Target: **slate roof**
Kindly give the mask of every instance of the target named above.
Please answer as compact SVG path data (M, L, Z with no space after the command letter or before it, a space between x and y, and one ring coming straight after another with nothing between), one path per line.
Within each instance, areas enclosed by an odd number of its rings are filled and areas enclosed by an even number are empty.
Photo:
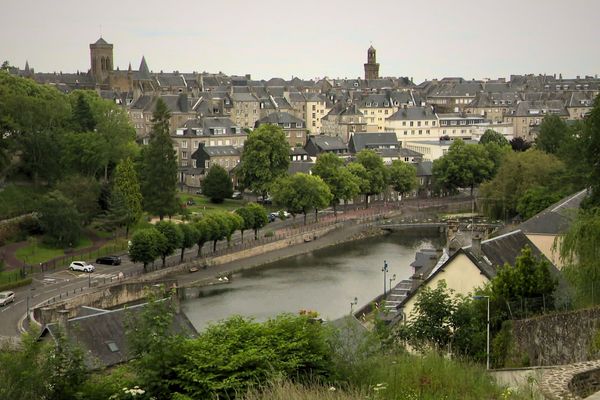
M105 41L101 36L94 44L95 45L101 45L103 46L110 45L109 43Z
M241 151L232 146L201 146L204 150L210 157L221 156L239 156Z
M431 107L428 106L424 107L416 106L418 107L409 107L400 109L389 117L386 119L391 121L400 120L436 120L437 118Z
M417 170L417 176L432 176L432 168L433 162L431 161L425 160L414 164Z
M296 128L300 124L304 127L304 121L286 112L281 112L277 111L269 114L262 118L257 121L257 126L261 124L296 124Z
M290 148L289 154L292 155L308 155L308 153L304 148L300 147L292 147L294 148Z
M348 149L347 145L343 142L341 138L337 136L319 135L315 136L310 136L307 141L311 141L314 145L323 151L331 151L340 150L347 151Z
M575 217L582 200L586 197L587 191L583 190L561 200L519 225L519 229L526 233L535 234L543 234L558 235L566 232Z
M539 101L523 101L519 103L514 114L518 117L521 116L525 116L529 117L538 116L542 117L549 114L566 116L569 114L566 110L564 101L560 100L548 100L546 101L543 100Z
M146 304L141 304L130 307L107 311L98 312L94 314L73 318L68 320L67 336L69 340L78 345L84 352L86 366L91 369L104 368L128 361L132 358L126 338L126 331L130 319L140 315ZM184 313L176 313L173 318L172 333L188 336L195 336L197 332ZM59 327L57 323L53 323L46 325L40 334L40 338L49 337L56 338L59 334ZM109 345L113 347L112 351Z
M393 132L368 132L366 133L356 133L351 136L349 146L350 150L356 153L366 148L381 147L400 147L396 134Z
M314 167L315 163L308 161L291 161L289 166L288 169L288 174L291 175L298 173L304 173L309 174L312 168Z
M235 92L231 94L231 99L235 102L258 102L258 98L254 95L250 93L243 93Z

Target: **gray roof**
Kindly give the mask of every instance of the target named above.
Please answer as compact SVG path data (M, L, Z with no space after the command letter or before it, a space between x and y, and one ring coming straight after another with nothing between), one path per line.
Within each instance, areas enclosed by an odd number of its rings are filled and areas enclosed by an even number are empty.
M587 196L587 191L583 190L574 194L562 199L556 203L522 223L519 227L523 232L533 234L547 234L558 235L566 232L576 215L582 200Z
M232 146L201 146L208 155L212 157L217 156L239 156L240 154L239 150Z
M91 369L103 368L125 362L132 358L126 336L126 332L129 321L141 315L146 304L142 304L130 307L107 311L107 310L80 317L69 319L67 325L67 336L69 340L76 344L83 350L87 367ZM171 330L175 334L182 334L188 336L193 336L198 334L184 313L174 313ZM50 323L44 328L39 337L48 337L57 338L59 334L59 327L57 323Z
M386 119L391 121L398 120L436 120L436 116L431 107L411 107L403 108L399 110Z
M235 102L258 102L258 98L257 98L251 93L243 93L235 92L231 94L231 99Z
M288 174L291 175L298 173L304 173L309 174L313 167L314 167L315 163L308 161L291 161L288 168Z
M294 148L290 148L290 155L308 155L308 153L304 148L300 147L292 147Z
M306 142L311 141L315 146L319 148L323 151L327 151L342 150L347 151L347 145L342 141L341 137L336 136L320 135L315 136L310 136Z
M538 116L543 117L546 115L561 115L565 116L568 115L565 106L565 102L561 100L548 100L546 101L543 100L539 101L523 101L519 103L514 114L518 117L521 116L533 117Z
M109 43L105 41L101 36L94 44L95 45L102 45L107 46L105 45L110 45Z
M432 167L433 163L432 161L424 160L414 164L417 170L417 176L432 176Z
M356 133L351 136L349 146L353 151L358 152L366 148L379 147L400 147L396 134L393 132L369 132L367 133Z
M294 123L297 127L299 123L304 127L304 121L286 112L281 112L277 111L269 114L262 118L257 121L257 125L264 124L288 124Z

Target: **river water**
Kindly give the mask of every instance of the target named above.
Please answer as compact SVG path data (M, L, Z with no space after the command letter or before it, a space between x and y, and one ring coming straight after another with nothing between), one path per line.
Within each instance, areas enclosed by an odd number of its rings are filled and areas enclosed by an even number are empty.
M360 240L331 247L272 263L234 275L231 283L204 289L198 298L187 300L182 303L182 308L197 330L201 330L209 324L236 314L254 318L260 322L283 312L297 313L302 309L317 311L321 317L329 320L338 318L350 312L350 302L356 297L358 301L357 308L361 307L383 292L383 268L384 260L388 263L387 284L389 287L389 278L396 274L396 280L393 284L409 277L413 271L410 265L418 249L440 247L443 243L441 238L436 236L409 236L399 233L393 234Z

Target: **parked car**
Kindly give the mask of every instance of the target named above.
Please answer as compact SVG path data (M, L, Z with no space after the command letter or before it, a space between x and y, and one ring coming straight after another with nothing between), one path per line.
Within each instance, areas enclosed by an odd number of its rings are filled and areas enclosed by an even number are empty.
M268 221L270 222L274 222L277 218L277 213L271 213L269 214L268 215Z
M12 302L14 302L15 295L14 292L10 291L2 291L4 292L0 292L0 306L4 306Z
M282 216L286 219L290 217L291 215L288 211L282 210L280 210L277 214L279 215L277 216Z
M72 271L80 271L89 273L94 272L95 268L94 265L88 263L84 261L74 261L70 264L69 269Z
M266 196L264 199L263 196L258 196L257 201L258 203L267 204L272 204L272 200L271 196Z
M240 200L243 199L243 194L239 191L234 191L232 195L232 199Z
M119 256L112 255L108 255L106 256L100 257L96 259L96 263L99 264L115 265L119 265L121 264L121 260Z

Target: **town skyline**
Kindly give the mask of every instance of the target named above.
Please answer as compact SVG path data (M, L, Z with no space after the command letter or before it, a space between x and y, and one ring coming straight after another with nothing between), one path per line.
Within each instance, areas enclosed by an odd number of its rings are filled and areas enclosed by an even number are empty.
M333 2L325 4L307 1L301 7L279 6L269 0L262 1L254 6L235 1L224 4L198 5L187 1L179 2L175 12L166 14L164 4L155 1L123 5L111 0L93 12L81 13L78 3L68 0L57 4L34 4L38 13L30 13L33 2L6 5L0 20L0 34L5 38L0 46L1 58L22 69L26 62L38 72L86 72L89 68L89 45L101 37L114 45L114 68L126 69L130 62L135 70L144 55L152 72L222 72L229 75L249 74L257 80L275 77L311 79L327 77L352 79L362 77L367 47L376 47L381 76L403 76L411 78L417 83L427 79L459 76L469 79L494 79L515 74L553 74L571 77L597 74L600 56L589 51L600 29L592 20L600 5L586 0L544 2L544 6L508 0L500 10L493 2L464 1L458 6L436 1L408 6L406 2L383 2L377 5L383 11L366 18L360 4ZM47 17L53 15L51 28Z

